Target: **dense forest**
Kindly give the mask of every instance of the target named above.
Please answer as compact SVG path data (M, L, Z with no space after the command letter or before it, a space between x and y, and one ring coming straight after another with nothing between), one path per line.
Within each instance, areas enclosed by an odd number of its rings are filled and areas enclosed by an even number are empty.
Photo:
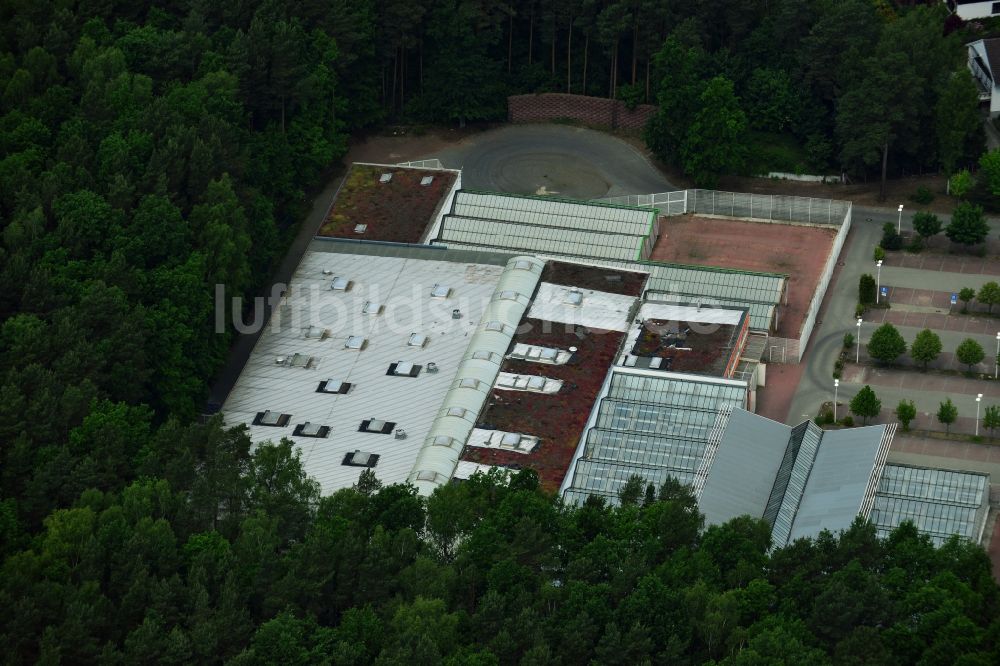
M786 140L808 165L876 173L887 153L894 168L955 169L975 157L978 126L957 34L948 34L939 8L907 8L880 0L787 0L666 2L406 0L159 2L11 0L0 6L0 572L0 634L7 663L118 662L548 663L731 662L937 663L963 654L967 664L997 663L997 592L982 550L955 542L937 550L907 527L880 543L867 526L769 553L766 525L748 519L705 530L686 490L668 487L615 509L595 504L576 511L539 492L528 471L505 483L481 478L421 500L408 487L379 488L376 480L322 499L288 442L253 448L245 432L198 419L210 382L232 341L214 331L213 292L220 283L231 293L253 293L266 283L314 192L345 152L349 136L390 123L502 119L508 93L557 90L660 103L661 111L649 133L655 150L702 179L747 165L713 161L715 144L752 157L754 141ZM748 122L747 137L720 133Z

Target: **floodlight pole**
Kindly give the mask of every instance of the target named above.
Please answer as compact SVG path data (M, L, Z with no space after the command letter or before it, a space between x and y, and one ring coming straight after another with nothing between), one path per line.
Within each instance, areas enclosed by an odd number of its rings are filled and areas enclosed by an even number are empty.
M837 405L838 397L839 379L834 379L834 386L835 390L833 406L834 421L836 422L837 418Z
M898 217L897 228L897 235L901 235L901 218L902 212L904 207L903 204L899 204L898 209L898 213L899 213Z
M998 331L996 336L997 342L997 352L995 358L995 381L998 377L998 374L1000 374L1000 331Z
M859 364L860 351L861 333L862 318L859 317L857 320L857 328L858 330L856 342L856 364ZM1000 333L998 333L998 343L1000 343Z
M978 436L979 424L980 406L983 394L979 393L981 394L977 394L976 401L976 407L977 411L976 415L975 432L975 436L979 437Z
M881 259L876 261L877 273L877 279L876 300L876 304L879 304L880 296L880 272L883 261Z

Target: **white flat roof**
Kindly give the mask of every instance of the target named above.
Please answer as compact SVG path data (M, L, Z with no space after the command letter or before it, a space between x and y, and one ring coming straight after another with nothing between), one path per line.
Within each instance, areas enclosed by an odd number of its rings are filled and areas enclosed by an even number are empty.
M738 326L744 314L743 310L718 308L710 305L704 305L700 306L658 303L644 303L640 308L638 315L639 319L655 319L672 321L729 325Z
M543 282L540 284L528 314L530 318L554 322L581 325L590 329L611 330L625 332L629 327L629 310L636 301L636 297ZM572 304L578 301L579 305Z
M293 278L287 296L265 329L223 409L227 423L247 423L254 441L292 439L300 450L305 471L320 483L324 494L353 485L364 468L342 465L345 454L356 450L381 456L373 471L384 484L405 482L445 397L455 381L457 369L497 285L504 267L456 262L307 251ZM358 432L361 422L370 418L392 423L406 431L407 439L395 439L393 435ZM286 427L251 426L256 414L268 410L292 415ZM307 422L331 427L327 438L294 437L294 426ZM299 353L316 359L310 369L277 365L275 358ZM332 377L352 385L348 394L317 393L319 383ZM389 365L400 362L421 366L417 377L388 375ZM364 350L344 349L348 335L366 337ZM349 292L332 290L330 284L336 275L352 281ZM435 284L446 284L452 291L447 299L430 298ZM304 333L312 325L331 331L325 339L307 338ZM379 315L361 313L367 300L384 306ZM428 336L422 348L407 345L412 332ZM452 318L452 309L460 309L461 318ZM429 362L437 365L438 372L428 372Z

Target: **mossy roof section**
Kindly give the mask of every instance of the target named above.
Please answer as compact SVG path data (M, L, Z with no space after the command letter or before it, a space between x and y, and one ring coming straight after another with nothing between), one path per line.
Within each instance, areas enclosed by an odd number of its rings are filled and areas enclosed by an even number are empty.
M450 171L419 169L407 167L353 164L318 234L322 236L408 243L418 243L454 185L456 174ZM354 233L356 224L368 225L363 234ZM429 176L434 177L430 184L421 186L421 180ZM379 182L383 174L391 174L392 178L387 182Z
M584 330L567 324L524 318L513 342L562 349L576 346L577 350L568 364L550 365L505 358L501 372L538 375L565 382L558 393L546 395L528 392L493 389L476 427L538 436L540 440L538 446L529 454L466 446L461 459L486 464L534 469L539 475L541 485L547 491L556 492L563 480L585 428L589 415L624 335L615 331L598 333Z

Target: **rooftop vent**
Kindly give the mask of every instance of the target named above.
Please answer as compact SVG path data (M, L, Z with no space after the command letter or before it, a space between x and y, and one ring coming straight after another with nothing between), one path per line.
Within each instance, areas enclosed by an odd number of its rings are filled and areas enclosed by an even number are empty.
M366 301L362 309L362 314L371 315L378 315L382 313L383 309L383 305L379 303L371 301Z
M333 274L333 270L331 269L323 269L322 272L323 275L327 275L328 276Z
M453 309L452 312L452 319L461 319L462 315L460 310L458 309Z
M326 438L331 430L329 426L320 425L309 422L305 422L296 426L293 432L294 436L318 438Z
M345 349L361 351L367 346L367 339L362 336L349 336L345 342Z
M253 425L258 425L274 427L282 427L287 425L292 415L269 410L266 411L257 413L252 422Z
M371 418L361 422L358 431L377 434L389 434L395 429L396 423Z
M411 377L417 377L422 369L422 365L416 365L411 362L401 361L390 364L386 374L394 376Z
M411 333L409 337L407 342L407 346L421 348L425 346L427 342L427 336L419 333Z
M436 363L434 362L428 362L426 368L427 372L430 373L434 373L438 372L438 367Z
M449 297L451 293L451 289L447 285L435 284L432 288L431 293L431 297L439 299L445 299Z
M359 223L354 226L354 233L359 234L364 234L367 230L368 225L363 223Z
M344 277L340 277L338 276L333 279L330 286L330 290L341 291L348 291L352 285L351 281Z
M380 183L387 183L391 181L392 179L392 173L384 173L380 175Z
M428 186L433 182L434 178L433 176L425 176L421 179L420 184L422 186Z
M335 379L329 379L320 382L316 392L332 394L344 394L348 393L352 386L352 384Z
M329 337L331 333L329 329L326 329L315 326L309 326L303 330L303 336L308 339L314 339L323 340Z
M575 306L578 306L582 305L583 295L580 291L573 290L567 292L564 298L564 303Z
M378 454L367 453L357 450L345 454L342 464L346 466L366 467L370 468L375 467L380 457Z
M405 430L401 428L397 428L394 432L394 439L402 440L407 438L407 434Z

